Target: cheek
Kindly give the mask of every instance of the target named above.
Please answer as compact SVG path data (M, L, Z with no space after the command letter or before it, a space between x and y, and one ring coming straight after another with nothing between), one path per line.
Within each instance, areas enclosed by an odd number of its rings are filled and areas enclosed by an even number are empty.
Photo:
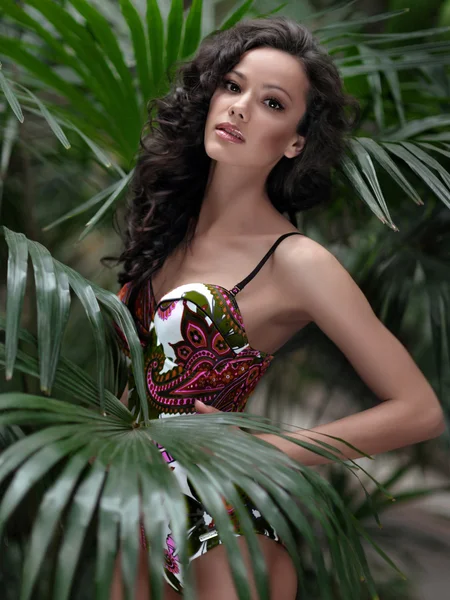
M209 107L206 121L207 125L209 124L211 120L216 118L217 116L218 111L220 111L220 97L219 95L216 91L211 98L209 105Z
M266 126L263 125L258 128L257 134L258 144L266 148L268 152L283 153L293 134L294 128L291 126L287 127L286 123L278 123L274 124L273 121L271 123L267 122Z

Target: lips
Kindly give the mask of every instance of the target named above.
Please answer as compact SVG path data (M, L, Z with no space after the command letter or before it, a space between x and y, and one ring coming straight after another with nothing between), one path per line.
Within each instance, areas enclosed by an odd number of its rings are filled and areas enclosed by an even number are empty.
M217 125L216 128L217 129L224 131L242 141L246 141L242 133L237 127L230 123L226 122Z

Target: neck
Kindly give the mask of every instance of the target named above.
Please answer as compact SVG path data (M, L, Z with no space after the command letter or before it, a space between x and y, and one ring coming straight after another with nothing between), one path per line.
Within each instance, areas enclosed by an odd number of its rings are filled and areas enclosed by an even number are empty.
M261 231L261 224L264 220L265 215L272 218L275 210L268 197L265 188L266 180L269 172L273 165L266 171L262 168L254 169L224 164L212 160L207 184L195 231L195 235L213 235L218 237L223 236L247 234Z

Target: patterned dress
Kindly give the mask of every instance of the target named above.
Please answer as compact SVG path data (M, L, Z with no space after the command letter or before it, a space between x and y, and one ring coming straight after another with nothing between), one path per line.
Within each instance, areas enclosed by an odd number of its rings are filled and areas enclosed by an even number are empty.
M124 285L118 293L119 298L127 305L135 321L144 354L147 399L151 418L165 418L185 413L194 413L194 403L197 399L222 411L231 412L243 411L250 395L272 361L273 355L255 349L250 346L235 296L250 282L263 266L283 239L298 232L290 232L279 237L253 271L231 290L212 284L190 283L171 290L156 305L151 280L136 292L130 282ZM200 502L182 467L159 445L165 461L170 465L186 497L189 527L188 534L190 562L221 543L214 521ZM169 523L166 531L165 576L170 585L181 594L183 587L183 577ZM254 525L254 531L282 543L277 534L245 494L240 492ZM134 405L135 385L131 368L129 371L129 405ZM242 534L232 506L227 505L237 536ZM123 351L129 358L129 349L122 331L116 326ZM143 545L146 538L142 535Z

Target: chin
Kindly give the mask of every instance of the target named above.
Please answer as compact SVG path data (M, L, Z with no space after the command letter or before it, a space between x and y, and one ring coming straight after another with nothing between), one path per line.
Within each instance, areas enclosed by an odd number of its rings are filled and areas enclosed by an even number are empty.
M213 160L223 163L237 165L242 163L242 161L236 162L236 156L232 153L233 148L227 148L223 146L219 143L213 143L209 142L204 144L206 154Z

